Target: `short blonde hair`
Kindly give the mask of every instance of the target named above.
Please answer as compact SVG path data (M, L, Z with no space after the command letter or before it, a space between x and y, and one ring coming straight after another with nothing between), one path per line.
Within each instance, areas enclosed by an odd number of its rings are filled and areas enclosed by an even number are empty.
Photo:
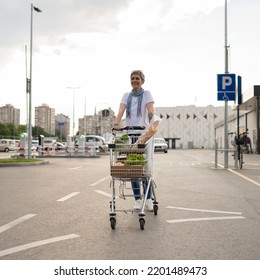
M133 74L139 75L142 81L145 81L145 76L141 70L133 70L131 73L130 78L131 78Z

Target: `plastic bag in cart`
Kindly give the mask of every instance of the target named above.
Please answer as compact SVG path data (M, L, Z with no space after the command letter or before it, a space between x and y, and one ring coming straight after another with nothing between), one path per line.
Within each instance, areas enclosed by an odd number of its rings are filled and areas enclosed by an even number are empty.
M156 134L158 125L160 124L161 118L157 116L154 116L149 125L138 138L135 144L144 144L152 137Z
M113 138L114 143L116 146L116 150L119 151L128 151L131 147L131 139L129 135L127 133L123 132L119 133L117 132L115 136L114 134L114 140Z

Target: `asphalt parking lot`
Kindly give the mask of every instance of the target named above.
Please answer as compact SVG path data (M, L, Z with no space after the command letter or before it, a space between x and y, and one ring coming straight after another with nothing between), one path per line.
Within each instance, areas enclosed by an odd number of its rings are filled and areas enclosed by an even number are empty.
M153 177L157 185L156 192L159 203L159 209L157 217L152 213L146 213L145 230L140 230L137 213L117 213L117 225L115 230L111 229L109 219L109 202L111 198L109 154L94 158L48 158L49 164L40 166L8 167L0 168L1 183L0 188L0 259L20 260L63 259L114 260L118 259L189 260L218 260L243 259L256 260L260 258L260 155L245 155L244 169L238 170L233 167L231 156L229 169L222 169L223 157L219 155L219 167L215 168L213 150L170 150L166 153L155 153L153 160ZM130 197L125 200L117 199L117 207L132 207L134 198Z

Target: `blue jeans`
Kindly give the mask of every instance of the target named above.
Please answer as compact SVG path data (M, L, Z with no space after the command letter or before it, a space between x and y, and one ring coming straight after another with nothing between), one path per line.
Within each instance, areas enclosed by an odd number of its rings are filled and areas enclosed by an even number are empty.
M141 199L140 182L138 181L133 181L135 182L131 182L132 188L134 195L135 200L140 199ZM145 195L147 187L147 180L144 180L142 181L144 194ZM149 190L147 195L147 199L151 199L151 186L150 184Z

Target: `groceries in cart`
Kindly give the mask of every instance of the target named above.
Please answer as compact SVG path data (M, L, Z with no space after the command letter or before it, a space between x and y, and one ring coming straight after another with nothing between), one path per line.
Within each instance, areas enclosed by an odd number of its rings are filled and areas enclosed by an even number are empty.
M159 120L156 120L150 123L150 124L138 138L137 142L135 143L139 144L143 144L146 143L149 139L155 135L157 131L157 128L160 122Z
M127 151L129 150L131 146L130 147L131 143L131 139L128 134L124 133L120 135L118 133L114 139L114 143L115 143L118 150L123 151Z
M128 151L117 153L112 157L111 162L111 176L121 178L135 178L144 177L145 175L145 171L144 166L147 162L145 155L143 150L139 151L135 150L131 150L129 147ZM121 149L116 148L115 151L121 151Z

